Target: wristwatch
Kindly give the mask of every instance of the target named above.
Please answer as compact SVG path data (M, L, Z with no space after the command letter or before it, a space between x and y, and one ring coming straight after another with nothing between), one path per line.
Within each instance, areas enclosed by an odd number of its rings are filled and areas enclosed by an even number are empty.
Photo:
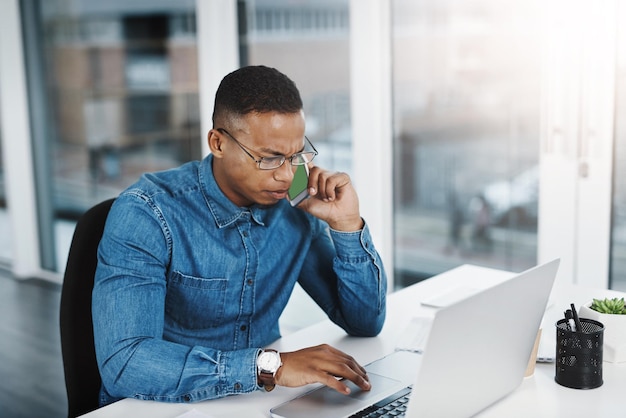
M270 391L274 389L275 385L275 374L282 365L280 355L276 350L268 349L269 350L264 350L258 355L256 363L257 365L257 372L259 385L262 385L266 391Z

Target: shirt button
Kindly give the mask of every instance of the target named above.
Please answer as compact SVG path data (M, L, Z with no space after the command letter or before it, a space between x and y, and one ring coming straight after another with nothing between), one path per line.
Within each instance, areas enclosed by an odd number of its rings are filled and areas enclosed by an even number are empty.
M246 325L242 325L240 328L241 331L246 331L247 327Z
M248 237L248 232L246 231L244 231L243 234L244 237Z
M191 400L191 399L190 395L184 395L183 399L184 399L185 402L190 402Z
M237 391L241 390L242 385L238 382L234 384L234 389Z
M248 285L252 285L253 284L253 280L252 279L248 279L247 282Z

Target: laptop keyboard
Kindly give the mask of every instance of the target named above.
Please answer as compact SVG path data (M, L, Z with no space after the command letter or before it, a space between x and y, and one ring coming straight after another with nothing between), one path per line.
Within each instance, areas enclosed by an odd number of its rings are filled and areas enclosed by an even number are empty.
M404 417L406 412L407 406L412 389L412 386L408 386L380 401L375 404L360 411L350 417L351 418L371 418Z

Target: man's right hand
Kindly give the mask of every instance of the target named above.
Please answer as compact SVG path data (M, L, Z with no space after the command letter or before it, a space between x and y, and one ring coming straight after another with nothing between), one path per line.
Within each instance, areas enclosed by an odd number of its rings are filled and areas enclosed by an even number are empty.
M346 378L363 390L370 390L371 386L365 369L361 366L349 355L326 344L317 346L307 348L292 352L281 352L282 365L276 373L275 380L277 385L289 387L297 387L312 383L321 383L334 389L343 394L350 394L350 388L336 378Z

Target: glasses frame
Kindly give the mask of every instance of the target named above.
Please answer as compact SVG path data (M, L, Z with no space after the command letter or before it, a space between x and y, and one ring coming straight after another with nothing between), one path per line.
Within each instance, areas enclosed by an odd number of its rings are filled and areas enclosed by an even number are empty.
M257 160L248 150L257 153L257 151L244 145L225 129L223 128L217 128L216 130L228 136L256 163L260 170L274 170L282 167L288 159L292 166L296 166L305 165L313 160L319 153L305 134L305 139L314 151L302 151L294 154L289 157L282 155L278 155L271 157L261 157ZM269 168L263 168L261 164L269 160L273 160L279 157L281 158L280 162L277 166ZM295 158L303 154L311 154L312 153L313 155L308 162L300 163L294 163L294 158Z

